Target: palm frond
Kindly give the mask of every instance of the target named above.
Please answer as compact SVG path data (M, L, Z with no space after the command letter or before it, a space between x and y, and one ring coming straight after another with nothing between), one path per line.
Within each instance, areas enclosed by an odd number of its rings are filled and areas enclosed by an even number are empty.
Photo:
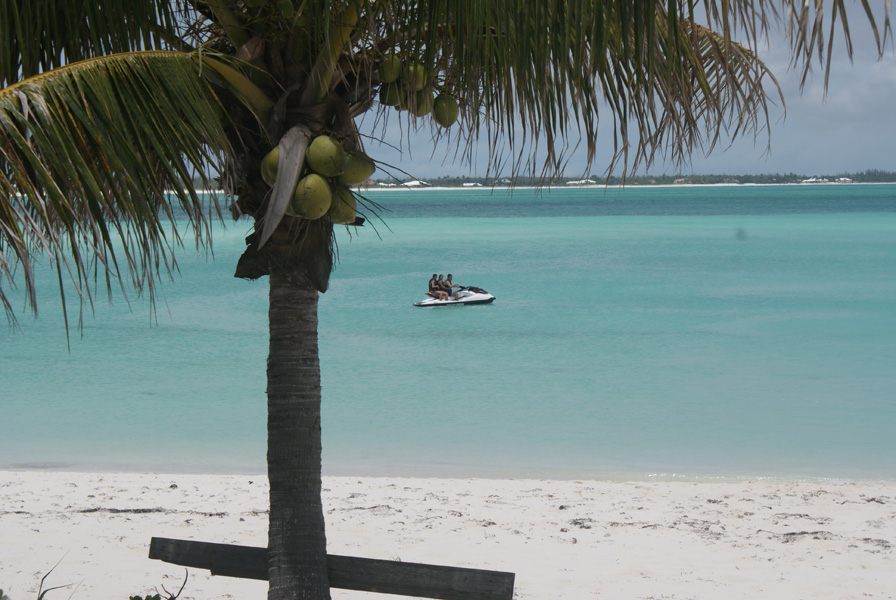
M613 124L614 155L633 166L651 159L660 148L681 159L702 145L712 147L721 131L738 135L762 130L770 92L773 96L778 86L752 50L768 19L764 2L707 2L704 13L725 23L719 34L693 24L696 2L557 0L431 0L427 2L392 2L378 13L386 22L368 35L377 36L370 45L383 52L396 52L408 61L417 60L436 75L436 87L457 97L464 109L463 123L471 140L483 135L489 139L493 156L500 156L499 146L531 145L533 154L517 156L517 166L532 167L532 157L541 146L544 175L562 171L568 149L585 144L589 166L597 154L599 117L607 115ZM747 45L736 44L731 35L746 35ZM631 139L637 147L630 152Z
M824 88L826 92L830 81L834 38L839 18L847 56L852 60L853 52L852 39L844 0L834 0L827 2L820 0L804 1L788 0L787 21L788 33L792 49L791 66L801 70L801 87L806 84L815 57L824 68ZM891 23L889 18L890 0L884 2L883 23L880 27L869 0L861 0L860 4L867 18L878 56L882 57L888 40L892 35ZM831 20L827 35L825 35L825 21L826 15Z
M222 128L222 113L215 97L200 75L200 60L198 56L169 52L136 52L89 60L47 72L0 91L0 282L9 281L20 264L29 302L35 311L32 256L43 253L57 260L61 270L67 272L83 298L92 299L90 271L97 266L108 287L125 272L138 290L147 289L152 296L154 276L177 266L171 249L182 242L176 220L186 218L198 244L209 238L208 205L193 189L194 175L207 180L209 169L220 164L229 147ZM0 298L9 310L8 299L0 288Z
M381 52L396 52L405 59L419 61L436 74L436 86L458 97L464 109L463 125L470 134L459 139L489 138L493 157L500 146L543 145L545 175L561 170L567 150L585 144L589 167L596 154L600 116L612 122L614 157L634 168L661 152L680 162L696 150L711 150L725 135L730 138L768 131L769 104L782 99L776 80L756 55L773 25L786 13L791 29L795 64L808 71L815 55L830 71L830 41L838 16L851 54L843 1L702 0L430 0L426 2L374 2L378 26L366 32L369 47ZM882 38L867 0L862 1L880 53L891 29L886 15ZM534 149L527 163L525 155L518 155L518 163L530 167ZM828 12L832 17L830 30L821 27Z
M165 48L165 32L174 32L180 25L175 16L173 4L167 0L104 0L100 2L87 2L67 0L0 0L0 88L17 81L70 63L94 57L124 52Z

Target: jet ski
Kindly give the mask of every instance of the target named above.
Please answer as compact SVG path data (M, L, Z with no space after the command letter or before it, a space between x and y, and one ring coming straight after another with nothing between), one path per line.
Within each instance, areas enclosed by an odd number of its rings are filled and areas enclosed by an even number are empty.
M463 286L458 289L456 293L458 299L454 300L454 293L450 294L448 300L440 300L434 297L429 296L422 301L414 303L414 306L425 307L463 305L490 304L495 300L495 296L478 287L470 286Z

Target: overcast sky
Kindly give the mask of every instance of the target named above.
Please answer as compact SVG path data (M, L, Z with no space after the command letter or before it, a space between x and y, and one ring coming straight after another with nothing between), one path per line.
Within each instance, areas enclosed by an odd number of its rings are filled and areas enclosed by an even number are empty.
M833 174L875 169L896 171L896 60L891 39L883 59L877 60L869 27L860 12L849 19L856 53L852 64L847 58L840 35L835 46L835 56L827 97L823 93L823 71L816 63L814 74L801 92L799 88L800 73L788 70L790 54L783 33L770 36L770 47L762 47L759 54L775 75L782 88L786 104L786 116L780 106L771 107L771 152L765 153L768 138L762 133L755 144L752 136L721 144L708 157L697 151L689 165L677 166L659 161L649 169L651 174L758 174L762 173ZM399 166L411 175L424 179L442 176L486 176L487 156L478 155L472 166L454 157L455 144L442 142L434 147L428 123L417 134L400 133L392 126L386 139L391 146L400 146L403 151L372 141L367 142L367 152L379 161ZM612 131L597 140L603 149L589 172L599 176L609 163ZM583 150L572 155L566 172L568 176L582 175L585 167ZM366 133L373 132L369 116L361 128ZM382 169L374 177L386 177ZM486 153L484 144L480 144L480 153Z

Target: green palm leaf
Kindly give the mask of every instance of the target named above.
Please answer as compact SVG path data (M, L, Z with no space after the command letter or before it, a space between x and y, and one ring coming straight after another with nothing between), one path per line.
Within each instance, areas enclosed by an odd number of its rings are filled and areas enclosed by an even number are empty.
M3 199L0 221L0 279L10 280L17 263L22 266L26 289L34 308L32 255L41 252L57 258L81 292L90 298L88 273L94 260L102 264L107 288L113 275L120 279L119 262L123 262L134 286L153 292L153 273L177 267L171 249L182 241L175 221L183 212L198 242L208 238L208 205L194 192L193 176L204 177L210 165L219 165L228 147L217 100L201 77L198 56L168 52L136 52L85 61L33 77L0 92L0 195ZM0 298L9 309L7 298L0 289Z
M165 39L170 39L176 35L175 5L166 0L105 0L101 2L78 0L0 0L0 87L48 70L89 58L130 51L165 48Z

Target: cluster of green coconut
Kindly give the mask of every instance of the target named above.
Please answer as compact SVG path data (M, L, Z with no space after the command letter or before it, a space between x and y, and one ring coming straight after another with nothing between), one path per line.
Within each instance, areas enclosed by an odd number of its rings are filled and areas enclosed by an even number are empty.
M361 151L345 151L338 141L327 135L319 135L313 139L306 150L304 170L308 172L298 182L286 212L290 216L313 220L328 215L334 224L353 224L356 218L356 200L349 187L366 181L375 171L374 161ZM265 182L273 186L276 178L279 159L278 146L262 159L261 174Z
M400 110L409 110L417 117L422 117L428 114L442 127L449 127L456 122L459 112L458 104L452 96L446 93L440 93L434 97L434 91L430 77L424 67L418 62L403 63L400 57L394 54L386 54L378 66L379 77L382 84L379 100L381 104L396 107Z

